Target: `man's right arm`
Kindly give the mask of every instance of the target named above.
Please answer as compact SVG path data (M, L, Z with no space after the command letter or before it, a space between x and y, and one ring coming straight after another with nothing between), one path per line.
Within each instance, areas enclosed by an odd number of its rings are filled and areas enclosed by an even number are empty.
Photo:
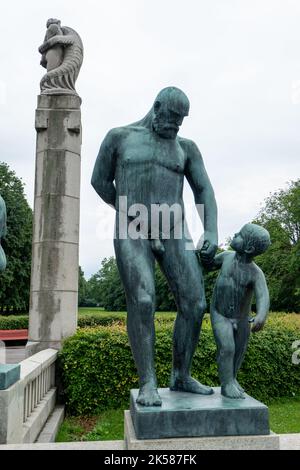
M91 183L98 195L108 204L115 208L116 198L116 191L114 183L116 150L116 130L110 130L101 145L98 156L96 160L92 176Z

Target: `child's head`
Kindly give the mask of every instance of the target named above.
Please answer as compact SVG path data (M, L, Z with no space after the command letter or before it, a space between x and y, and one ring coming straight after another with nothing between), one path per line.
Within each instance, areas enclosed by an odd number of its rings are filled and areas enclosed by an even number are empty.
M270 245L271 244L269 232L264 228L256 224L248 223L242 227L239 233L235 234L230 246L236 251L240 253L246 253L254 257L265 252Z
M47 22L47 39L49 39L57 35L62 35L61 23L60 20L54 19L49 19Z

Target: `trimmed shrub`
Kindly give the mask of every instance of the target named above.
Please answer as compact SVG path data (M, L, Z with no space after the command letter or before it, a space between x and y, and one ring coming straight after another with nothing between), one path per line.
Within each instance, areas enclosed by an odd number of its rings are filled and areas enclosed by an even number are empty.
M127 312L114 312L98 311L100 312L89 314L81 314L78 318L78 327L81 328L100 326L107 326L115 324L126 324ZM172 312L160 312L155 314L156 321L158 324L162 324L174 321L176 313Z
M74 336L66 340L59 356L59 365L62 376L65 398L69 411L74 414L95 414L108 408L129 407L129 392L131 388L138 388L138 380L124 324L118 323L107 327L87 328L79 330ZM266 402L278 396L292 396L300 393L300 365L292 365L292 343L300 338L300 318L295 315L279 315L275 314L270 316L268 323L262 332L252 335L244 363L238 379L249 395ZM207 385L215 386L219 385L216 362L216 348L208 316L203 321L200 343L193 360L193 376ZM156 322L156 368L159 386L167 388L171 371L172 353L172 339L173 323L170 316L168 321Z
M14 315L6 316L1 316L0 314L0 330L11 330L24 329L28 329L29 316L27 315L22 315L18 316Z
M79 314L78 319L78 328L87 328L99 326L107 326L117 324L126 324L127 312L113 312L97 311L99 312ZM6 330L13 329L28 329L29 316L25 315L15 316L16 315L4 316L0 316L0 329ZM161 313L156 314L156 320L159 324L174 321L176 313L165 312L167 313L159 312Z

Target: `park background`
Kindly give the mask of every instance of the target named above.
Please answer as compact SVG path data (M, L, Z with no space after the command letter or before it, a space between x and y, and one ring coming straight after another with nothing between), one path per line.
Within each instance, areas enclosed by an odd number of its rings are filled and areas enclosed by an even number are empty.
M80 327L98 327L98 335L113 334L125 325L125 314L108 312L125 310L125 300L113 257L113 210L100 201L90 184L91 173L100 143L110 128L136 121L146 114L159 90L165 86L173 85L183 89L191 101L190 115L184 122L180 134L195 141L200 149L216 194L219 212L220 249L224 249L229 238L246 222L257 220L270 230L273 246L257 261L266 273L271 295L271 309L278 312L275 323L276 336L283 325L287 325L289 343L281 340L290 349L282 355L291 367L291 341L299 336L300 288L299 128L300 96L300 65L298 59L300 40L299 20L300 6L297 1L195 1L116 1L54 1L47 6L31 0L24 2L13 0L3 7L5 18L1 33L5 39L0 46L2 69L0 80L0 146L1 150L0 191L7 203L9 233L3 244L9 259L7 271L1 275L0 304L0 328L26 328L28 315L35 143L34 116L39 81L43 73L37 48L43 42L46 19L54 16L76 29L82 36L85 48L85 57L77 88L82 99L83 143L82 149L79 305L86 308L80 311L79 322ZM162 275L157 269L157 309L163 312L175 310L174 302ZM276 379L277 395L297 395L299 369L293 369L295 389L282 389L282 383L292 379L287 375ZM206 288L209 301L215 274L206 274ZM162 323L169 323L167 339L171 333L172 314L165 314ZM185 199L187 206L192 206L192 193L186 184ZM130 379L122 386L125 393L131 383ZM135 370L130 368L129 378L134 378ZM168 361L167 348L162 359ZM213 360L213 345L208 357ZM111 408L112 403L97 407ZM165 370L162 380L168 378ZM188 222L193 228L194 219ZM257 377L255 391L260 381ZM274 349L268 352L274 357Z

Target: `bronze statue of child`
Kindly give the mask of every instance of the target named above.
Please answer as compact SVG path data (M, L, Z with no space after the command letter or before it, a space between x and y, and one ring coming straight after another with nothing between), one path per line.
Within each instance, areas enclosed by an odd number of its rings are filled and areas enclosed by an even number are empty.
M245 398L243 389L237 381L237 374L242 364L247 347L250 333L250 323L252 323L252 332L257 332L263 328L269 309L269 295L265 277L262 271L253 261L254 257L266 251L270 244L270 237L268 231L259 225L248 223L233 238L230 246L235 251L226 251L217 255L211 264L205 267L210 270L215 269L221 269L215 285L211 305L211 319L213 331L217 346L217 361L222 395L234 399ZM254 319L249 318L252 297L255 292L257 313Z

